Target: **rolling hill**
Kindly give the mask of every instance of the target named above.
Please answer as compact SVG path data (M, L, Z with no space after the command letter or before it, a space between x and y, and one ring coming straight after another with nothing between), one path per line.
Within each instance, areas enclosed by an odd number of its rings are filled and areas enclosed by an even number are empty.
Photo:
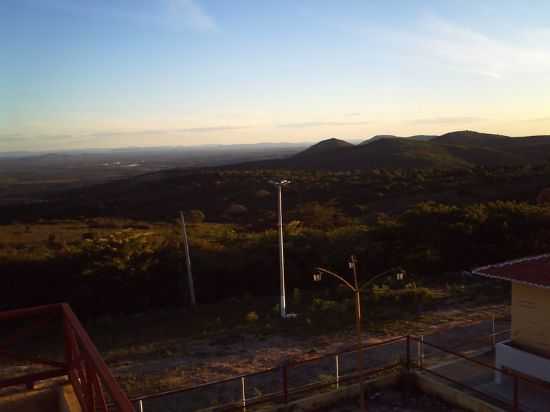
M376 189L372 183L357 186L346 181L348 173L323 173L328 172L371 171L377 169L423 169L440 176L474 176L471 183L464 183L459 192L450 191L438 193L438 199L450 199L454 202L479 199L484 196L488 199L520 199L531 198L549 183L547 177L517 174L518 167L523 170L523 166L550 164L550 136L534 136L519 138L465 131L448 133L427 141L420 141L408 138L381 138L366 144L354 145L339 139L326 139L300 152L281 159L270 159L231 165L200 168L171 168L53 193L46 196L39 203L11 205L2 209L2 221L26 218L61 218L85 216L121 216L137 218L170 218L180 210L201 209L209 216L223 217L232 204L254 205L255 209L239 218L244 222L252 222L256 218L267 219L262 213L272 208L271 187L265 185L271 176L289 176L293 182L290 192L296 194L295 202L304 201L306 195L312 201L330 201L337 192L347 206L366 199L377 201L379 194L389 190L386 182ZM413 193L395 203L384 200L379 211L434 198L433 188L425 188L427 197L415 194L419 187L417 182L409 188ZM479 167L494 168L512 168L514 180L504 179L499 183L483 181L485 174L474 170ZM354 174L368 181L379 172ZM256 192L268 190L269 196L256 197ZM506 169L498 169L496 173L506 173ZM303 177L301 186L296 180ZM325 181L316 181L323 175ZM456 182L454 177L449 181Z
M354 145L350 143L340 139L335 138L331 138L322 141L310 147L305 150L300 152L293 157L296 159L302 159L306 160L310 158L314 158L319 156L330 155L337 152L355 147Z
M429 141L439 136L431 135L417 135L406 137L391 135L376 135L360 143L362 145L369 144L382 139L404 139L416 141Z
M513 166L529 164L540 164L550 160L550 136L509 137L503 135L480 133L472 131L457 131L435 137L424 135L402 138L389 135L379 135L357 145L334 139L325 140L291 157L266 164L268 168L290 168L344 170L356 169L365 170L377 168L397 169L426 168L448 169ZM261 168L265 165L258 161L253 167Z

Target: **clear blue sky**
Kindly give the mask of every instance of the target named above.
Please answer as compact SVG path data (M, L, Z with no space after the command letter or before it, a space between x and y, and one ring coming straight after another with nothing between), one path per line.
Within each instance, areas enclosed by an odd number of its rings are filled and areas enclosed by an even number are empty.
M409 134L436 133L465 128L519 135L550 132L550 1L490 1L390 1L338 1L139 0L1 0L0 11L0 150L102 147L246 143L273 141L314 141L325 137L362 138L381 133Z

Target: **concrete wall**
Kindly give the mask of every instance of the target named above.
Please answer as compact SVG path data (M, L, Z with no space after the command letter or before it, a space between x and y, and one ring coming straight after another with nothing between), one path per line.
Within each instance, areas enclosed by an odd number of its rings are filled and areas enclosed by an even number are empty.
M286 405L278 405L265 410L269 412L303 412L316 411L320 409L332 406L344 401L355 398L359 395L359 384L346 385L339 389L326 392L290 402ZM379 390L385 387L397 385L401 376L398 372L385 377L366 381L370 390Z
M452 405L457 406L467 411L476 412L505 412L504 410L488 403L476 397L472 396L461 390L450 386L440 380L426 375L422 373L416 373L416 386L423 392L438 397L443 400Z
M421 391L443 400L450 404L471 412L505 412L504 410L492 405L461 390L451 387L442 381L431 377L423 373L415 373L406 376L410 379L410 383L415 386ZM354 384L339 389L302 399L292 402L287 405L279 405L271 408L267 408L265 412L308 412L328 408L358 396L359 392L359 384ZM383 390L384 387L404 385L403 375L397 373L393 375L369 382L369 389ZM404 386L399 389L404 390Z
M512 341L517 344L538 353L550 356L550 289L537 288L529 286L514 283L512 286Z

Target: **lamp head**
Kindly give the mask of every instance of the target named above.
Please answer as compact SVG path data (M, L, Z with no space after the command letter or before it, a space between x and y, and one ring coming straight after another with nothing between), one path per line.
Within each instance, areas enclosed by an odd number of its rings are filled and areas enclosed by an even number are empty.
M313 280L316 282L318 282L322 280L322 273L320 272L315 272L313 275Z
M283 179L279 179L281 180L270 180L269 183L274 185L277 186L285 186L291 183L291 181L289 180Z
M400 281L404 279L406 275L406 273L405 271L400 269L395 274L395 276L396 280Z

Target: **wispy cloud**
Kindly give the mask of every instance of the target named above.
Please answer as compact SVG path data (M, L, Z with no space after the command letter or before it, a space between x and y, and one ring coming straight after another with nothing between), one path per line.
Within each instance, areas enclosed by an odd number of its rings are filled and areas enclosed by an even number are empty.
M186 26L192 29L205 32L218 30L217 24L211 15L208 15L200 5L197 0L169 0L169 10L176 18L175 24L178 24L178 19L181 18Z
M215 126L213 127L200 127L192 128L176 129L175 131L183 132L188 133L203 133L212 132L225 131L240 130L249 128L252 126Z
M447 117L438 117L424 118L414 119L410 120L410 123L416 124L435 125L433 124L449 125L464 124L484 121L488 119L479 117L463 116L449 116Z
M92 2L78 2L66 0L46 0L41 4L46 7L54 8L64 12L83 16L87 18L114 19L141 25L154 26L175 31L190 30L201 32L209 32L218 30L219 28L215 19L205 11L198 0L160 0L148 3L139 3L127 0L123 0L116 2L96 0Z
M21 140L25 140L25 138L19 135L15 134L0 134L0 143L17 143L23 141Z
M8 132L4 133L0 133L0 142L4 143L19 142L28 142L37 141L42 139L46 139L50 141L60 141L67 140L73 138L73 136L69 134L51 134L47 135L39 134L33 134L11 133Z
M546 116L548 117L542 117L526 119L527 122L550 122L550 116Z
M25 150L37 148L50 148L69 147L83 143L87 141L92 141L93 139L84 137L77 134L66 134L62 133L56 134L30 133L0 133L0 151Z
M0 145L6 145L8 146L16 144L23 145L35 145L39 144L43 146L65 144L108 144L118 141L130 141L133 139L137 139L161 137L191 137L195 134L236 131L246 129L253 127L248 125L236 126L223 125L217 126L185 128L163 129L123 130L106 130L94 132L56 133L9 133L11 132L0 133Z
M408 54L412 54L417 58L431 59L448 65L453 69L497 80L510 75L524 75L536 73L548 73L550 69L550 42L541 41L541 36L550 40L550 30L546 28L536 28L524 30L511 30L505 38L489 35L482 32L432 15L420 20L420 26L410 30L390 30L383 28L376 31L394 44L399 44Z
M370 123L365 121L355 122L340 122L331 121L327 122L312 122L292 123L280 124L276 127L285 128L300 128L321 127L343 126L347 126L364 125L368 124Z
M204 133L225 131L240 130L250 128L251 126L244 125L238 126L221 125L219 126L199 127L187 128L161 129L127 130L129 131L112 130L90 133L85 136L102 138L107 137L130 136L151 136L158 135L181 134Z

